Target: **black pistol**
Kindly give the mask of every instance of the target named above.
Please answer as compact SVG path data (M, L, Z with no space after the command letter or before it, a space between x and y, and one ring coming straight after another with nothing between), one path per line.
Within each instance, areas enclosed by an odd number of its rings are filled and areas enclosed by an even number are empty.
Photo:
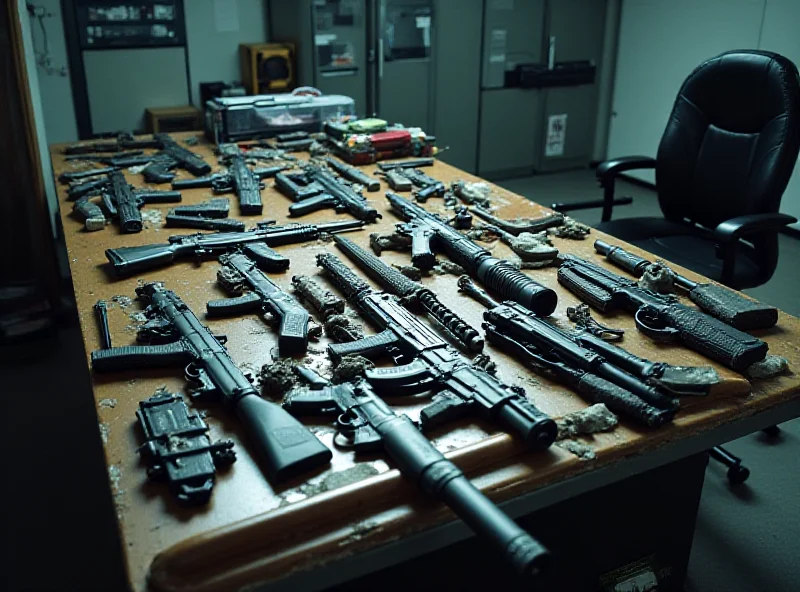
M140 327L137 333L137 340L146 344L110 348L93 351L91 355L92 369L96 372L114 372L126 370L171 366L185 367L185 375L191 386L194 396L217 400L238 417L249 437L250 443L262 459L269 479L277 481L330 461L332 454L309 430L279 406L262 398L258 390L232 360L224 346L224 339L215 336L174 292L168 290L159 282L150 282L136 288L137 297L150 303L145 312L150 321Z

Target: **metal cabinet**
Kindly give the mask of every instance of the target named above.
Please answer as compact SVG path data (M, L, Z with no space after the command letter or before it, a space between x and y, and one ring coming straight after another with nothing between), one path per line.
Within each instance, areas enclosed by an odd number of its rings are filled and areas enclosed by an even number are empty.
M530 173L539 150L541 135L542 91L533 89L505 88L506 71L512 69L519 63L539 63L543 61L545 13L545 0L486 0L484 4L484 30L483 34L478 163L478 173L489 179Z
M533 164L534 171L543 172L586 166L590 161L593 149L598 105L598 81L592 84L545 89L542 113L542 141ZM606 2L602 0L559 0L548 4L548 41L553 43L555 61L560 62L588 60L596 64L600 62L602 51ZM556 154L548 154L546 147L550 117L559 118L553 122L562 125L566 115L566 124L563 129L564 137Z
M435 4L436 27L434 31L433 91L432 118L430 132L436 135L438 146L448 148L438 158L463 170L474 173L477 164L481 48L483 0L438 0Z
M508 87L507 73L520 64L546 65L551 60L557 63L585 60L598 63L601 57L606 6L606 0L486 0L484 14L478 170L481 175L492 178L556 170L587 165L592 156L597 112L598 93L597 82L575 86L560 86L526 89ZM548 137L551 126L562 133Z
M479 174L490 179L529 173L535 158L540 149L541 138L539 114L541 110L541 91L520 89L499 89L482 91L480 119Z

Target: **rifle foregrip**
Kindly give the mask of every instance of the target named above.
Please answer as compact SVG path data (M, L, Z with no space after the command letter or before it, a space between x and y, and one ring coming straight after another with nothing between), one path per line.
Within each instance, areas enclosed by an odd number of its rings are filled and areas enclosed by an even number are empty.
M117 347L106 349L96 350L91 353L91 361L92 369L97 372L113 372L132 369L162 367L182 364L191 361L191 353L180 340L172 343L161 345L138 345Z
M479 262L475 274L482 283L508 300L512 300L516 302L540 316L548 316L555 310L557 303L557 295L555 291L538 283L516 269L506 262L489 256Z
M673 304L666 307L662 314L667 324L679 331L681 340L692 349L739 372L743 371L752 364L763 359L767 355L768 347L766 343L706 314L680 304Z
M248 190L239 192L239 200L240 210L243 215L261 215L263 211L263 205L261 193L259 188L257 187Z
M393 332L388 330L385 330L380 333L368 336L358 340L346 343L333 343L329 344L328 349L329 354L333 360L338 362L343 357L347 355L359 355L369 358L378 357L390 347L397 344L397 338Z
M626 390L600 377L590 373L583 373L574 386L581 395L592 403L603 403L614 413L628 417L648 427L657 427L672 419L675 411L666 409L659 409L647 403L640 398Z
M365 282L337 257L329 253L322 253L317 256L317 266L322 267L331 277L334 283L348 299L362 292L370 289L369 285Z
M593 308L602 312L608 312L612 307L613 303L612 296L609 292L580 276L570 269L563 267L559 267L557 274L558 282Z
M484 342L477 330L472 327L458 316L449 308L438 300L434 294L428 290L421 290L417 299L430 316L443 326L449 332L471 353L477 353L483 350Z
M718 319L740 330L745 331L770 328L776 324L778 319L778 309L746 298L738 293L715 284L699 284L689 292L690 299L702 309Z
M138 206L139 204L132 200L126 200L117 204L117 214L122 232L127 233L136 233L141 231L143 227L143 220Z
M521 575L529 577L538 575L547 565L549 553L542 545L522 529L474 486L453 463L447 460L419 431L406 416L395 416L381 426L380 430L386 451L403 473L414 479L428 496L445 502L469 527L503 553Z

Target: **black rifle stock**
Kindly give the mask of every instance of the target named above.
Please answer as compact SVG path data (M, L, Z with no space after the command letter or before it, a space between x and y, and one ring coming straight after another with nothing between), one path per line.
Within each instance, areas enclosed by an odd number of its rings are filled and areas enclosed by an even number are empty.
M186 364L186 377L194 387L195 395L215 398L238 417L248 435L251 444L263 460L269 480L281 480L299 472L329 462L332 454L310 431L279 406L267 401L260 396L257 389L235 364L220 340L210 332L178 296L158 282L151 282L136 288L137 295L150 303L145 313L151 320L139 329L136 339L149 345L124 346L94 351L91 355L92 369L98 373Z
M599 311L606 312L621 309L633 312L637 328L651 338L662 341L678 342L732 369L740 372L766 356L768 348L767 344L702 312L679 303L673 295L660 295L641 288L633 281L613 273L597 265L571 255L562 255L558 272L558 281L582 300Z
M333 385L327 383L305 367L296 367L298 374L311 384L312 388L297 387L288 393L284 405L289 412L297 415L314 414L332 414L338 416L336 428L357 453L384 450L405 477L413 481L427 496L445 503L479 536L498 549L521 575L528 578L539 575L547 566L549 553L545 547L522 529L477 489L451 461L447 460L417 428L407 416L397 414L383 402L366 381Z
M225 316L245 313L255 310L262 310L272 315L278 322L278 347L281 355L291 355L305 352L308 345L308 328L310 317L306 310L289 294L285 292L262 272L257 267L255 262L242 253L234 252L220 256L219 262L223 266L218 273L218 283L229 292L240 292L243 285L248 287L249 291L238 297L211 301L207 303L207 312L209 316Z
M412 237L412 263L421 269L429 269L433 264L434 258L431 248L431 242L435 241L453 261L465 269L467 273L507 300L512 300L541 316L547 316L553 312L557 304L557 295L553 290L536 282L513 267L506 261L493 257L490 252L466 237L450 226L438 216L430 213L418 205L398 195L387 191L386 196L392 208L407 224L399 226L400 230Z
M420 420L423 430L475 411L521 437L530 448L540 450L551 446L556 436L556 423L529 401L523 389L510 387L483 370L477 368L400 304L395 296L373 290L333 254L324 253L317 255L317 264L325 270L355 308L381 332L353 342L329 345L328 352L335 361L353 353L374 359L391 352L396 362L407 361L405 365L367 370L364 376L379 394L415 394L436 390L432 404L421 411Z
M263 268L269 271L278 271L287 269L290 261L275 251L271 247L314 240L324 233L346 232L363 228L364 222L356 220L349 220L313 225L292 224L279 226L262 223L252 230L244 232L220 232L204 234L200 233L174 236L169 237L167 244L156 244L108 249L105 253L117 276L124 277L166 265L182 257L212 255L222 253L234 248L240 247Z
M674 284L686 292L691 300L707 313L738 329L745 331L770 328L777 323L778 309L747 298L735 291L716 284L695 282L673 271ZM637 277L643 275L645 269L651 262L619 247L611 245L601 240L596 240L594 246L597 252L605 256L608 260Z

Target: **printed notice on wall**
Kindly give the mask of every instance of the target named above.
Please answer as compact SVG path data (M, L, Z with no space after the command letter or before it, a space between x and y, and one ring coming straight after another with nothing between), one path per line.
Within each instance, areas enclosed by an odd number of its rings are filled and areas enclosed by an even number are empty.
M548 157L562 156L564 153L567 118L567 114L559 114L557 115L552 115L548 117L547 134L545 148L545 156Z
M239 31L239 17L237 0L214 0L214 18L215 28L217 32L235 32Z
M489 63L503 63L506 59L507 35L507 31L503 29L493 29L491 33L489 51Z

